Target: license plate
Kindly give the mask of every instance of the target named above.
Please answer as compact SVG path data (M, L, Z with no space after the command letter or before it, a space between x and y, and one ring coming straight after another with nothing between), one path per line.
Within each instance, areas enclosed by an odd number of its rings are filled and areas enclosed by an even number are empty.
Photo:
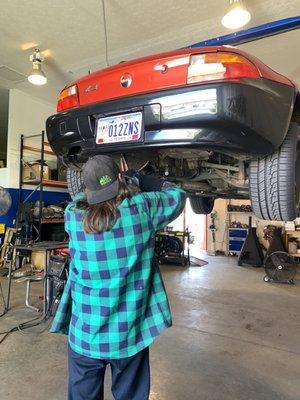
M104 144L124 142L133 142L137 141L141 138L142 126L142 112L135 112L137 113L132 113L109 117L102 118L98 119L97 124L96 144Z

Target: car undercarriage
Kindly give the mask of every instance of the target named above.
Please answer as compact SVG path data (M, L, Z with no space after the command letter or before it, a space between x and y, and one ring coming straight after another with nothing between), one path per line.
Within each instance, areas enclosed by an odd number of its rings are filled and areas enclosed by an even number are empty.
M240 156L239 159L225 154L211 151L201 150L197 150L189 148L169 148L171 149L148 150L132 153L127 153L125 157L130 167L136 169L143 169L177 183L191 194L216 198L238 198L245 199L249 198L248 164L247 159Z
M163 177L179 185L188 192L193 210L199 214L210 214L216 198L250 199L254 214L261 219L284 221L296 219L300 212L299 168L300 164L299 123L300 98L298 89L294 83L245 53L233 48L192 49L186 49L175 53L160 55L123 64L89 75L72 83L62 90L58 101L57 114L50 116L46 123L48 139L52 149L66 166L77 169L70 178L71 194L81 189L80 166L96 154L110 154L118 161L123 155L130 168ZM122 87L122 78L130 76L130 85ZM222 66L222 73L206 73ZM90 84L99 89L89 92ZM157 66L170 66L162 69Z

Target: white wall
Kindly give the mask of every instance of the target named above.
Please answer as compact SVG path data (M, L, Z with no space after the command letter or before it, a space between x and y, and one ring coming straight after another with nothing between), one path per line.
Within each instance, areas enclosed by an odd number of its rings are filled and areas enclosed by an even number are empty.
M9 187L8 170L8 168L0 168L0 186L7 188Z
M19 164L20 138L21 134L28 135L38 134L45 129L45 122L47 117L55 113L55 106L49 103L44 102L39 99L20 91L16 89L10 89L9 108L8 131L8 151L7 168L0 172L0 185L11 188L17 188L19 180ZM40 138L29 140L26 144L33 146L40 147ZM38 159L39 155L38 153L32 154L32 157Z
M212 211L216 212L216 218L215 225L217 229L215 233L216 237L216 247L215 249L221 251L226 252L226 236L227 232L226 219L226 213L227 201L223 199L217 199L215 202L214 210ZM212 223L211 217L212 216L208 215L207 224L207 250L210 254L214 249L213 243L212 238L212 233L209 227Z

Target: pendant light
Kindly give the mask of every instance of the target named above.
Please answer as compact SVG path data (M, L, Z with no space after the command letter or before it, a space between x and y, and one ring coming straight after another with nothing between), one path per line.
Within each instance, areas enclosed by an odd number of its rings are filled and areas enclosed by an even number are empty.
M229 8L227 12L222 19L222 25L227 28L230 29L236 29L240 28L244 26L249 22L251 18L251 14L250 13L247 9L244 2L241 0L229 0Z
M35 49L33 54L30 56L30 60L32 63L32 70L28 77L28 81L33 84L39 86L43 85L47 83L47 78L45 74L42 70L42 61L44 61L44 58L41 53L39 49Z

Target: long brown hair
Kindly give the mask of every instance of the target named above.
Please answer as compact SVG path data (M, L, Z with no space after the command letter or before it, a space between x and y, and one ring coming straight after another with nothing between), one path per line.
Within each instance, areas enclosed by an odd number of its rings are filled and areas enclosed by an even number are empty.
M119 182L119 191L118 195L114 198L110 200L100 203L94 205L90 205L85 201L78 201L76 204L76 208L84 211L85 213L83 222L83 226L86 233L99 233L104 232L110 230L116 221L118 217L118 206L125 198L129 198L139 190L127 185L121 180Z

